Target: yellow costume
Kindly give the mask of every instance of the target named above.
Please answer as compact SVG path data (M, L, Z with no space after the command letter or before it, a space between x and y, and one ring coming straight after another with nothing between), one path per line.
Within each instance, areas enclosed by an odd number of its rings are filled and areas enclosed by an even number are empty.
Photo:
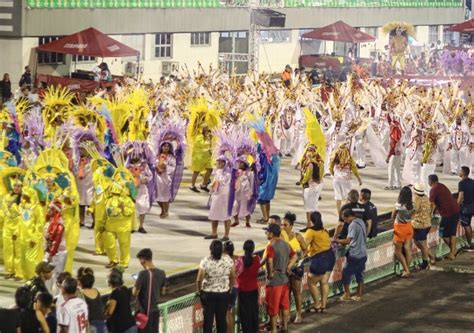
M42 261L43 253L43 229L45 222L45 218L43 215L43 211L38 201L37 194L35 190L29 187L24 189L22 195L30 198L30 202L26 202L24 198L20 205L20 219L19 227L20 231L21 255L21 262L23 277L24 279L29 280L35 276L35 268L38 262Z
M21 264L21 250L19 233L20 219L20 208L17 202L18 198L18 194L9 193L3 199L1 207L2 211L1 211L3 223L3 256L6 275L14 275L20 278L22 277Z
M118 183L113 183L110 187L110 191L105 202L105 220L102 227L105 232L105 242L106 252L110 262L115 264L119 263L121 267L125 268L128 267L130 256L130 246L132 225L135 214L135 206L130 197L126 195L123 187ZM117 254L116 245L117 240L118 241L120 250L120 260Z
M191 170L195 172L202 172L208 169L212 169L212 142L205 139L203 134L198 134L193 141L193 145L191 166Z
M95 223L94 226L95 250L95 254L105 254L105 248L104 239L105 235L102 228L104 224L105 216L105 211L106 191L109 186L112 182L111 178L103 174L106 172L107 166L99 166L93 173L94 194L93 203L90 208L90 210L93 214Z
M75 250L77 246L79 239L80 234L79 211L79 197L77 194L77 190L72 190L66 189L61 197L64 204L62 215L64 223L65 233L65 238L67 253L67 257L64 270L68 272L72 272L72 268Z

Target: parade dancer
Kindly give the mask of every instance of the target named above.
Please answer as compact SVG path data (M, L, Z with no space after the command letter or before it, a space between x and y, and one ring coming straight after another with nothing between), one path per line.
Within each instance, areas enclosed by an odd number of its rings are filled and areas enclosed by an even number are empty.
M65 267L67 256L67 251L65 241L65 231L64 222L62 218L62 204L60 200L56 199L50 204L47 216L47 223L45 239L46 240L44 261L51 263L54 267L52 281L54 286L54 281L56 281L59 274L63 272Z
M422 129L416 127L415 122L413 122L410 138L406 147L406 154L404 168L402 176L409 184L415 184L420 182L421 162L422 154L423 140Z
M424 144L422 154L423 154L421 162L421 180L425 187L425 194L429 196L429 188L428 176L435 173L436 166L436 162L438 157L438 143L439 135L437 131L436 125L433 125L432 128L427 129L424 140Z
M38 201L38 194L32 187L25 187L22 192L22 200L20 204L20 222L19 227L20 231L21 253L21 267L23 279L28 280L32 279L35 275L35 267L43 259L43 228L45 221L42 209Z
M132 141L124 144L122 147L123 154L126 158L125 165L133 178L134 187L138 190L134 199L136 211L139 221L139 225L138 232L145 234L148 232L144 229L145 216L150 211L152 202L154 202L156 195L156 188L155 159L154 155L147 142L143 141Z
M300 182L303 188L303 198L307 221L307 228L311 227L311 222L310 217L312 212L318 211L318 206L320 194L323 186L321 185L323 177L324 169L323 161L321 157L316 151L316 146L310 144L307 149L304 157L301 163L301 178Z
M168 217L170 203L174 201L181 183L184 169L184 153L185 149L184 142L184 135L185 131L183 122L168 122L160 127L153 138L155 150L158 153L156 157L156 199L161 209L160 218L164 218Z
M210 202L209 219L212 224L212 233L204 238L205 239L217 239L218 223L220 222L224 222L224 229L225 227L224 237L220 240L225 241L229 241L229 236L231 224L231 215L229 212L229 197L231 189L231 167L225 156L219 156L217 159L216 171L213 179L211 183L211 191Z
M470 134L468 130L462 125L462 120L459 116L456 120L456 124L452 128L447 150L451 152L451 174L455 175L459 173L461 168L467 161L468 145L470 141Z
M254 187L254 175L252 171L248 162L245 157L241 157L238 161L238 165L237 178L235 184L235 202L232 214L234 218L234 223L230 226L235 227L239 225L239 217L245 217L246 223L246 227L251 228L250 221L252 211L249 208L249 204L252 199L253 195Z
M115 181L110 185L105 203L105 218L102 227L105 234L105 246L106 252L109 262L105 268L111 268L118 265L123 269L127 268L130 260L130 253L131 233L133 221L135 217L135 206L126 189L119 182ZM120 249L120 255L117 254L117 241Z
M386 159L386 163L388 163L388 185L383 188L386 190L397 190L401 189L401 173L400 166L401 168L402 140L402 132L400 124L396 116L392 119L391 115L387 115L388 122L390 127L389 143L389 147L388 154Z
M352 187L351 180L353 175L357 178L360 186L363 184L355 162L351 156L348 148L346 144L340 144L331 157L329 169L331 174L334 178L334 188L337 211L339 215L342 201L346 199L348 194Z
M21 260L21 255L20 222L21 224L20 205L23 184L21 180L17 179L12 181L13 185L12 191L3 198L1 206L3 211L0 215L0 220L3 220L3 255L5 274L5 279L13 278L18 279L22 279Z

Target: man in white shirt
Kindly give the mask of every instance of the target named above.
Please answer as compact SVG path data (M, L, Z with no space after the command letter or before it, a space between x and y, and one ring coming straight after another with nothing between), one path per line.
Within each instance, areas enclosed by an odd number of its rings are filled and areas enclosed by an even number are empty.
M77 280L70 277L64 280L61 286L61 291L64 301L62 304L58 304L57 309L57 313L58 333L87 333L88 329L88 309L85 301L76 297L77 285Z

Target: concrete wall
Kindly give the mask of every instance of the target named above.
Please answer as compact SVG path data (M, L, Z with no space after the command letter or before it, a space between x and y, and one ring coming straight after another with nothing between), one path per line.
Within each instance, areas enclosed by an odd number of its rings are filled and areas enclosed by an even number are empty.
M299 30L293 30L291 33L291 38L289 42L273 43L261 43L259 49L259 71L268 73L273 72L279 72L284 69L285 65L290 64L293 68L297 67L298 61L300 54Z
M70 34L92 26L108 34L153 33L158 32L224 31L231 31L248 30L250 21L249 16L249 11L245 8L199 9L187 8L183 9L116 9L112 10L96 9L23 10L23 36L41 36ZM360 27L371 26L381 26L390 20L403 20L416 25L434 24L433 25L458 23L464 19L464 13L463 8L286 8L278 10L286 14L286 29L321 27L341 19L351 25Z

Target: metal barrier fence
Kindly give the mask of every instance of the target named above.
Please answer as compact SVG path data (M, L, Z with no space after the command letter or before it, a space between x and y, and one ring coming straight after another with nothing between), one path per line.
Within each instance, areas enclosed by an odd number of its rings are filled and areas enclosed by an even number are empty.
M41 9L76 8L108 8L110 9L119 8L212 8L232 6L249 6L250 0L147 0L26 0L26 3L29 8ZM410 7L414 8L459 7L463 7L463 0L262 0L259 5L271 7L354 7Z
M201 304L198 296L194 293L192 293L167 302L160 305L160 333L179 333L202 332L203 322L203 313ZM371 239L367 242L368 258L364 275L365 284L397 274L401 271L401 267L394 257L393 236L393 229L380 234L376 238ZM343 292L342 280L342 271L345 261L345 248L338 248L336 255L336 263L329 281L330 285L330 298ZM437 257L441 257L450 251L439 236L438 231L438 220L434 218L432 229L428 236L428 243L432 251ZM262 274L259 279L259 314L260 322L263 323L268 320L264 304L265 294L265 278ZM311 306L312 302L307 283L307 273L304 274L303 281L303 310L307 309ZM421 262L421 253L414 244L412 249L413 255L412 266ZM459 224L458 229L458 247L465 245L463 228ZM236 332L239 332L239 321L237 315L235 319L236 325ZM356 286L355 280L351 283L351 288ZM294 300L292 300L292 311L294 311Z

